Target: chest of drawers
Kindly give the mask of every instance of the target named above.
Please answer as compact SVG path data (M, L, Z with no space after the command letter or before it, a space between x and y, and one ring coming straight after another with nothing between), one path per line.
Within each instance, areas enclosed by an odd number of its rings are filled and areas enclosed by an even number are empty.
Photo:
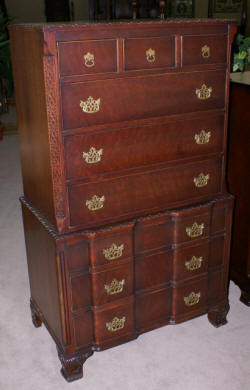
M19 127L24 193L22 204L31 292L31 309L34 326L45 324L56 343L64 377L69 381L82 377L82 364L93 352L117 345L137 337L141 333L169 323L178 323L206 313L214 326L225 324L229 306L227 294L229 256L233 199L227 192L225 181L230 47L235 30L234 21L203 21L61 25L17 25L10 28L11 43Z

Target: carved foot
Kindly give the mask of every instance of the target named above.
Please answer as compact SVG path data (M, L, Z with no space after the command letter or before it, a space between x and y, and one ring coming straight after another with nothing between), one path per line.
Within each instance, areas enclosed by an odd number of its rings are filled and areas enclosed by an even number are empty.
M246 305L250 307L250 292L245 291L241 290L241 292L240 301Z
M220 307L217 308L208 312L208 319L212 325L216 327L217 328L228 323L226 318L229 311L229 304L225 304L224 306Z
M35 327L37 328L41 326L42 325L42 321L37 310L34 305L31 299L30 304L30 306L32 321Z
M83 377L83 364L87 359L89 357L93 354L92 350L87 351L80 354L79 353L75 354L71 354L67 355L62 352L57 348L59 358L61 362L62 366L61 373L64 378L69 382L70 382L74 381Z

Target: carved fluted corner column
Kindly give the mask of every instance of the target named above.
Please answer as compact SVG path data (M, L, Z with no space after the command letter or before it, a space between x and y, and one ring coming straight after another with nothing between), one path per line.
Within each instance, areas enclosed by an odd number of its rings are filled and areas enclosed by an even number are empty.
M132 0L132 4L133 14L133 19L134 21L137 17L137 0Z
M163 20L165 17L165 11L166 5L166 1L162 0L160 0L159 4L160 8L160 18Z

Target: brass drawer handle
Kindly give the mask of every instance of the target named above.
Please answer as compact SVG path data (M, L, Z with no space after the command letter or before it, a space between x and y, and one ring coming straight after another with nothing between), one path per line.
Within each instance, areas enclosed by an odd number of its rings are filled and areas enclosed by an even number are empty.
M185 267L186 265L187 270L192 271L196 270L200 268L201 268L202 263L203 259L202 255L201 257L192 256L191 260L185 262Z
M197 144L200 145L206 144L209 143L211 135L211 131L207 132L204 130L200 130L202 131L198 134L195 134L194 138Z
M210 178L210 174L204 175L204 173L200 173L198 176L193 179L195 186L199 188L204 187L207 185Z
M209 58L210 56L210 47L208 45L204 45L201 49L202 57L205 58Z
M106 322L106 328L111 332L115 332L120 330L123 329L125 324L126 318L124 315L122 318L115 317L112 321L113 322Z
M201 292L196 293L192 292L188 295L190 296L184 297L184 299L185 305L189 307L193 306L199 303L201 295Z
M203 234L204 226L205 226L204 223L200 224L200 226L197 222L193 222L195 223L190 227L186 227L186 232L189 238L195 238L201 236Z
M95 211L100 209L103 208L105 200L105 196L99 197L96 195L94 195L91 199L86 201L86 205L90 211Z
M101 99L99 97L96 101L92 96L88 96L90 97L85 101L80 101L80 107L81 107L83 112L89 114L93 114L99 112L100 110Z
M91 68L89 67L94 67L95 65L94 54L93 54L89 52L88 53L84 55L85 66Z
M110 285L104 285L104 287L108 295L114 295L118 294L122 292L125 284L125 279L123 279L120 281L116 280L118 279L113 279Z
M100 162L102 157L103 151L103 149L96 150L94 147L91 147L89 150L89 152L84 152L83 151L82 156L86 163L90 164L94 164Z
M118 246L114 243L107 249L103 249L103 254L105 258L106 259L110 261L113 260L120 258L122 256L124 248L124 244L122 244L119 246Z
M146 53L146 57L147 61L151 63L155 62L156 57L155 52L155 50L154 50L151 48L147 50Z
M198 99L202 100L206 100L210 98L212 93L212 87L207 87L204 83L200 89L196 89L196 94Z

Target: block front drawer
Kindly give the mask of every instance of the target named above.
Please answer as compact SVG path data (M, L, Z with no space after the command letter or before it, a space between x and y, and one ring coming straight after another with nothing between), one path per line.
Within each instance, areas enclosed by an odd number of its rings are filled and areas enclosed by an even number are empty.
M172 203L188 199L193 200L214 195L220 192L221 182L221 159L212 159L200 162L179 165L149 172L145 172L133 175L86 184L73 185L69 187L69 203L71 226L83 225L84 226L94 226L98 223L111 220L134 213L144 212L147 210L152 210L162 209Z
M66 160L66 170L68 179L74 179L93 176L104 172L113 171L147 165L178 159L215 152L223 151L224 115L219 115L195 119L170 122L162 124L157 124L140 127L135 126L126 128L110 130L88 134L65 136L64 141Z
M225 71L208 71L206 72L198 72L174 74L165 74L150 76L133 77L86 82L87 83L64 83L61 88L63 125L64 129L79 128L85 126L92 126L107 123L113 123L174 114L202 111L224 108Z

